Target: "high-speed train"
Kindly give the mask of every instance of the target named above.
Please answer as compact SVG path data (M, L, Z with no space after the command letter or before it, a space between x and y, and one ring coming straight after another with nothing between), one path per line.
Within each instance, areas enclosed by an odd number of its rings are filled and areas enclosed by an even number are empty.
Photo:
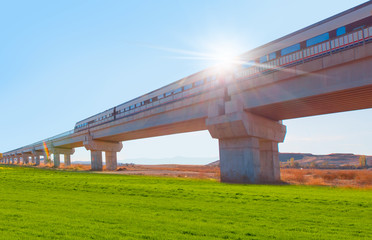
M269 43L248 52L239 57L245 63L235 67L233 72L221 74L212 69L208 69L192 75L151 92L83 120L76 123L74 130L75 132L85 130L100 125L136 114L154 108L189 97L205 93L214 89L224 87L225 80L244 81L288 67L298 64L313 60L317 58L357 46L372 43L372 1L365 3L319 22Z

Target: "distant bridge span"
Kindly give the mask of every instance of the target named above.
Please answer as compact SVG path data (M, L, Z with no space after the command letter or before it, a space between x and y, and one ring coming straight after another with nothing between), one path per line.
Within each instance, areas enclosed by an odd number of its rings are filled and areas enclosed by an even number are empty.
M92 170L102 170L102 151L106 151L106 167L110 170L116 169L117 165L116 153L122 149L122 141L202 130L208 130L213 138L219 139L221 176L221 181L245 183L267 183L280 181L280 174L278 152L278 142L283 142L287 130L280 120L368 108L372 107L372 16L372 4L368 2L246 53L240 57L251 64L247 66L240 66L234 70L216 73L216 69L210 69L194 75L121 105L100 114L79 122L73 130L39 142L4 153L1 162L11 164L22 162L26 165L30 160L38 165L42 155L46 160L45 145L54 156L54 164L57 168L60 163L59 156L64 153L66 166L70 164L70 155L74 153L74 148L83 146L91 152ZM211 71L215 76L210 78Z

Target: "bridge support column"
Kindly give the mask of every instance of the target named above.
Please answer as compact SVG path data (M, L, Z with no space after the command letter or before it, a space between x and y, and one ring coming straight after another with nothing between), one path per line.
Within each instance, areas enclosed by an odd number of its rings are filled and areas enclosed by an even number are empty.
M71 155L69 154L64 154L64 162L65 166L70 166L71 164Z
M40 165L40 155L35 155L35 165L38 166Z
M65 166L66 164L66 158L68 161L68 165L70 165L70 155L72 155L75 151L74 149L62 148L51 147L50 150L53 152L54 156L54 167L59 167L60 165L60 154L63 154L65 158ZM66 157L67 156L69 157Z
M240 111L208 118L206 121L207 127L212 137L219 139L221 180L222 182L243 183L274 183L280 181L280 173L278 153L278 142L283 142L286 131L286 127L277 121L270 120L244 111Z
M91 151L91 164L92 170L99 171L101 171L103 167L102 166L102 151L105 151L106 159L106 166L107 170L115 170L117 166L117 152L121 151L122 147L123 146L121 142L109 142L97 140L88 140L84 142L84 145L86 149Z
M91 170L96 171L102 171L103 167L102 158L102 151L99 151L91 150Z
M22 154L23 164L29 164L29 159L30 155L28 154Z
M53 166L54 167L58 168L60 165L60 154L58 153L53 153L54 157Z
M43 155L44 160L43 158L43 160L45 165L49 163L49 157L45 152Z
M115 152L107 151L105 152L106 162L106 169L110 171L112 171L116 170L117 166L117 153Z

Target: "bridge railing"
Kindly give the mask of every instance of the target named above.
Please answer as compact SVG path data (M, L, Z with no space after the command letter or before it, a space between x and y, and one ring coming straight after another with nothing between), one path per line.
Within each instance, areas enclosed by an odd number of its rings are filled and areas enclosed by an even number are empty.
M11 151L6 152L6 153L11 152L16 152L22 149L23 149L35 146L36 145L40 145L44 143L42 142L50 142L59 138L61 138L70 135L74 133L74 129L67 131L54 136L40 141L35 142L31 144L18 148Z

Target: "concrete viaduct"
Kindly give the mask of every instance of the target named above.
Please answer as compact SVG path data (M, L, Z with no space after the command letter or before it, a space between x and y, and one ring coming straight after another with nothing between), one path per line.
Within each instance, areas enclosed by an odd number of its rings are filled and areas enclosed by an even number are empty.
M38 165L42 156L46 160L46 155L44 150L46 145L50 153L54 153L54 167L60 167L60 154L64 155L65 165L70 165L70 155L74 153L74 147L84 147L91 152L91 168L95 171L102 171L102 151L106 154L106 169L115 170L117 166L117 154L123 147L122 142L129 140L202 130L208 130L212 137L219 140L220 157L221 181L226 182L249 183L270 183L280 181L280 174L278 152L278 143L283 142L287 130L280 120L309 116L368 108L372 108L372 44L366 43L338 52L320 57L300 64L254 78L246 82L244 78L226 81L223 88L217 88L204 94L181 99L166 105L140 112L129 117L120 119L79 132L70 131L45 140L4 153L1 162L8 164L20 164L22 158L23 165L31 162Z

